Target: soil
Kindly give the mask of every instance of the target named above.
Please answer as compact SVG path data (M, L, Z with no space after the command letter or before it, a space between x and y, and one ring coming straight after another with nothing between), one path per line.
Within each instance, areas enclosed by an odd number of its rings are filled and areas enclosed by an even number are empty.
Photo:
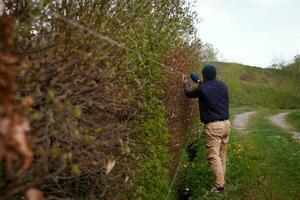
M278 113L278 114L271 116L269 119L272 123L280 127L285 130L292 135L293 138L300 141L300 133L296 131L295 130L291 125L287 122L286 117L288 113Z
M257 114L257 112L255 111L253 112L248 112L236 115L236 116L233 122L233 127L237 130L241 132L245 132L246 131L246 127L250 118Z

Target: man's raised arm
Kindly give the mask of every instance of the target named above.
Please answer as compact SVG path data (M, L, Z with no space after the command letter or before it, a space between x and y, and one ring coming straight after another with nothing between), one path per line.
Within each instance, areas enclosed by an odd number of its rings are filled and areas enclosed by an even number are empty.
M189 85L187 80L184 80L184 89L185 95L189 98L199 98L200 96L200 91L201 93L200 85L203 83L196 75L192 74L191 75L191 79L196 83L198 83L198 87L194 89L192 89L190 85Z

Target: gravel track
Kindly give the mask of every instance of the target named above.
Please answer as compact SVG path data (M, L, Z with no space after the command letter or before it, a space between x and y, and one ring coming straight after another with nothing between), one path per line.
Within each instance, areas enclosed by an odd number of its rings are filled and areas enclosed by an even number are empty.
M255 111L251 112L248 112L236 115L236 116L233 122L233 127L237 130L241 132L245 132L246 131L246 127L250 118L257 114L257 112Z
M286 118L288 113L278 113L278 114L271 116L269 119L272 123L280 127L285 130L292 135L293 138L300 141L300 133L296 131L295 130L287 121Z

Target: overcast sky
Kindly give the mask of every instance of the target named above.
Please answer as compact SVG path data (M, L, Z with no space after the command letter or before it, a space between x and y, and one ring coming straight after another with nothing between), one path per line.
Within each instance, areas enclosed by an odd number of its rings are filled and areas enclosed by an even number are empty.
M221 57L226 60L255 66L266 67L271 65L274 58L279 59L292 60L295 55L300 53L300 0L196 0L194 8L202 21L197 25L200 37L204 42L213 44L219 50L222 55Z

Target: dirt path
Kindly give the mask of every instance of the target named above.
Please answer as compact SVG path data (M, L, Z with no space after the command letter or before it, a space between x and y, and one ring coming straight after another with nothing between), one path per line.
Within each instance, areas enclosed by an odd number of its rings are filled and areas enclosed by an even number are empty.
M233 127L237 130L242 132L246 131L246 127L250 118L257 114L257 112L255 111L253 112L248 112L236 115L236 116L233 122Z
M293 127L286 121L286 117L288 113L278 113L278 114L271 116L269 119L272 123L278 126L287 131L291 134L293 138L300 141L300 133L295 131Z

